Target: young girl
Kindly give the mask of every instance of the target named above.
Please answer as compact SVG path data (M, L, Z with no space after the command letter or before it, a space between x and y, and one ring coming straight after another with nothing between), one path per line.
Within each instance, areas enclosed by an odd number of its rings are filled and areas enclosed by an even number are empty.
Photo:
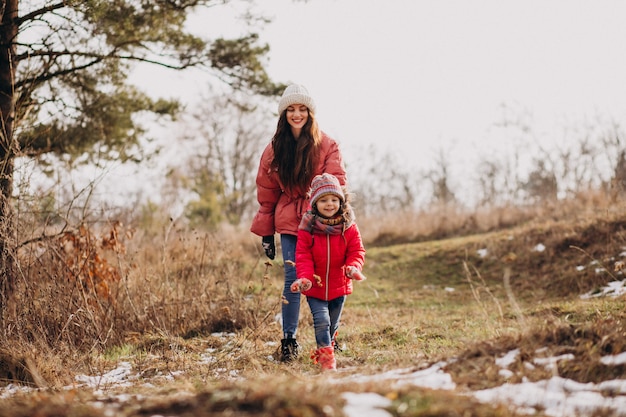
M316 105L306 88L302 85L292 84L286 88L278 104L278 124L271 142L267 146L262 154L256 179L257 189L257 197L260 207L252 222L251 231L261 237L266 256L273 260L276 254L274 233L279 233L284 265L284 282L283 295L286 301L282 306L282 318L281 361L288 362L298 356L299 345L296 341L301 295L290 292L290 286L296 279L296 269L290 264L295 262L295 251L299 224L308 206L306 195L314 175L329 172L337 176L342 185L346 183L346 173L341 153L337 142L320 130L315 115Z
M364 279L361 271L364 263L365 251L360 233L355 221L353 212L338 179L331 174L326 173L316 176L312 181L310 192L310 210L306 212L299 227L296 249L296 268L298 279L290 286L293 293L302 292L307 298L313 317L317 349L313 355L314 362L319 363L324 370L336 370L336 362L334 352L335 336L339 326L339 322L344 304L347 295L352 293L352 279L360 280Z

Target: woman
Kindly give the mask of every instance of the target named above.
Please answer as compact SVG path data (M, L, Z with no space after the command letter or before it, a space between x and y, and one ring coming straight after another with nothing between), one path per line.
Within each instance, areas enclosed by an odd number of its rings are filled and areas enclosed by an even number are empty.
M252 222L251 232L262 237L262 243L266 256L273 260L275 256L275 245L274 234L279 233L284 265L284 281L282 312L283 337L281 341L281 361L288 362L297 357L299 345L296 340L299 317L301 294L290 292L290 287L296 279L295 260L295 251L299 226L303 215L308 210L307 192L313 178L325 172L335 175L343 187L346 185L346 173L341 153L337 142L321 131L315 118L316 107L313 99L303 85L293 84L286 88L278 104L279 117L276 130L272 139L265 149L261 157L256 181L257 187L257 197L260 207Z

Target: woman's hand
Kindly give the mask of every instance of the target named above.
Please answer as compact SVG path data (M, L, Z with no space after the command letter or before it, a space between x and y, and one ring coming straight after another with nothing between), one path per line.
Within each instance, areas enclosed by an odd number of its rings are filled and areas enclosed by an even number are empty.
M274 237L275 236L272 235L268 236L263 236L262 239L262 246L264 250L267 257L272 260L275 258L276 251L275 246Z

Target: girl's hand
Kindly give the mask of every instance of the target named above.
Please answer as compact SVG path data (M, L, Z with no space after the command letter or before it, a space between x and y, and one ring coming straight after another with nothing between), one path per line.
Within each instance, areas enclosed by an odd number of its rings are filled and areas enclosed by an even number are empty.
M297 293L299 292L303 292L308 290L312 287L312 283L309 279L305 278L300 278L295 281L294 281L290 287L291 292Z
M346 276L351 279L353 279L357 281L361 281L366 280L366 278L359 269L354 266L347 266L346 269Z

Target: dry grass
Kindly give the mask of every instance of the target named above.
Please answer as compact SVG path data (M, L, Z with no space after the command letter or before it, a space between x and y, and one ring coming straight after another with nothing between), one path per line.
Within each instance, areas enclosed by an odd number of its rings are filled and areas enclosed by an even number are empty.
M626 201L614 198L598 192L591 191L566 200L552 202L548 201L525 206L508 205L470 209L456 205L438 207L434 206L421 211L396 212L391 216L360 217L358 220L361 227L364 240L371 245L384 246L478 234L512 228L539 219L544 222L557 221L564 219L576 221L588 218L596 218L600 215L613 216L624 211Z
M22 380L33 384L33 377L18 378L18 374L32 374L23 357L28 357L46 382L44 386L66 385L78 371L94 371L93 357L117 346L132 345L138 351L152 352L155 343L170 344L172 340L206 337L215 332L237 332L253 340L271 329L274 316L280 303L280 266L268 268L258 254L255 258L241 245L213 234L171 229L159 240L146 245L141 236L133 236L137 244L122 230L118 230L118 247L115 251L102 245L103 238L92 232L84 233L84 248L66 247L63 236L39 243L24 255L25 276L20 281L4 317L5 328L0 341L6 356L11 357L14 351L20 353L14 361L24 369L16 373L9 370L0 376L7 380ZM90 267L89 264L99 264L100 268ZM102 236L109 236L111 231L107 230Z
M63 245L63 239L48 239L22 250L24 276L3 319L5 324L0 340L0 376L4 381L46 389L0 400L0 416L48 415L105 415L94 403L104 401L116 406L118 415L278 415L291 416L340 415L342 401L337 390L378 392L393 401L392 409L395 416L514 416L514 411L483 405L454 393L394 387L383 384L329 385L306 355L315 346L310 313L303 302L299 338L305 354L289 365L274 362L281 329L274 316L281 310L282 270L280 259L267 264L256 239L245 231L232 230L209 233L192 231L169 224L160 233L128 230L117 224L113 246L110 227L83 232L80 252ZM366 239L368 280L355 284L355 292L348 299L338 340L347 347L338 357L340 375L369 374L405 367L420 369L443 359L460 390L492 387L504 383L494 359L518 347L521 353L511 369L516 371L511 383L521 379L538 380L554 372L584 383L624 377L625 367L600 365L599 357L625 351L624 298L582 300L577 296L622 276L612 268L626 244L626 219L613 208L593 213L570 206L549 215L539 209L511 221L517 227L498 228L496 213L493 224L474 223L478 229L466 228L463 223L423 216L404 218L404 236L385 240L383 228L375 229L365 219L359 224L362 230L375 230ZM106 399L83 389L58 390L74 383L76 374L101 375L123 361L129 362L134 372L151 386L105 387ZM556 370L525 366L538 355L556 355L571 352L578 360L559 363ZM114 397L119 392L136 396L131 405ZM427 235L456 235L447 239L427 240Z

